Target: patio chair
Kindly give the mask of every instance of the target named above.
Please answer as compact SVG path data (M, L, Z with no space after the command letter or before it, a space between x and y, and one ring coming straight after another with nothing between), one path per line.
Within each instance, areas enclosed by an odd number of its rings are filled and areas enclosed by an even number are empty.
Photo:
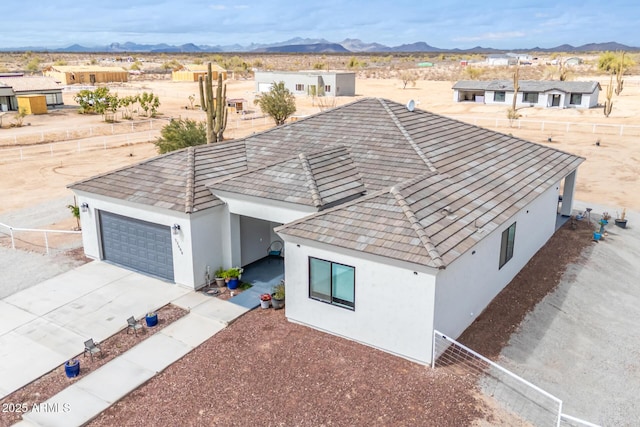
M88 339L90 340L85 341L84 345L85 345L83 356L86 357L86 354L89 353L91 358L92 361L93 359L93 355L100 352L101 350L99 346L99 343L95 342L94 342L93 338Z
M144 326L136 320L134 316L131 316L131 317L127 319L127 334L129 334L130 329L131 331L132 329L137 337L137 330L142 328Z
M280 259L282 257L283 243L282 241L277 240L272 242L269 246L267 250L267 255L270 260L272 257L276 257Z

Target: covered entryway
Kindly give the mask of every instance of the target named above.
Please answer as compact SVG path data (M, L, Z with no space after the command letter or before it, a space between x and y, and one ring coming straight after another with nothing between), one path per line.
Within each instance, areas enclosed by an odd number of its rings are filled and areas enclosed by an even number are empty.
M100 210L99 215L101 241L102 245L102 259L127 268L174 282L173 258L171 230L169 226L152 223Z

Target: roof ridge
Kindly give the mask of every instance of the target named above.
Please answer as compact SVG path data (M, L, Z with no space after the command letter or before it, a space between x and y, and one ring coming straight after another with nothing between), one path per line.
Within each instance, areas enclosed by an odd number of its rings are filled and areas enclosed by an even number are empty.
M393 195L409 221L412 227L420 239L423 245L437 268L442 269L446 267L436 247L433 243L416 217L414 212L410 208L408 203L397 188L394 186L389 189L389 192Z
M186 159L187 161L186 168L187 172L186 185L185 209L185 213L191 213L193 212L195 193L195 148L192 146L188 147Z
M322 198L321 196L311 168L311 166L305 153L299 153L298 157L299 157L303 170L307 179L307 183L310 189L312 199L314 206L319 207L323 206Z
M392 120L396 126L414 150L427 166L431 172L438 172L434 165L422 150L415 142L407 131L402 125L397 117L391 110L383 99L379 98L377 99L390 116Z

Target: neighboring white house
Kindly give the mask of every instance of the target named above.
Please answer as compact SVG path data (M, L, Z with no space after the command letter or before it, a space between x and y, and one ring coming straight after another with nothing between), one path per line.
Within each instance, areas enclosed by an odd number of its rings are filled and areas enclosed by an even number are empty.
M256 91L260 93L269 91L273 83L283 81L287 89L294 94L301 95L330 96L355 96L355 73L342 71L328 71L315 70L311 71L288 72L284 71L255 71L255 77Z
M5 111L18 110L18 104L17 97L29 95L45 95L47 106L54 106L63 105L63 99L62 92L63 86L59 84L51 77L33 76L25 76L21 74L5 74L0 76L0 111Z
M423 364L431 362L433 328L453 337L458 337L555 232L559 194L563 199L561 215L571 214L577 167L585 160L571 154L421 110L409 111L404 105L384 99L367 98L238 140L184 149L70 185L82 208L83 242L87 256L112 262L194 288L203 286L206 267L246 265L265 256L268 243L280 237L285 241L286 316L289 320L356 341Z
M486 63L491 66L507 66L514 65L518 64L518 57L512 56L505 54L490 54L485 59Z
M523 106L554 108L592 108L598 105L598 98L601 87L599 83L594 81L546 81L520 80L516 106ZM513 81L507 80L479 81L470 80L466 81L458 81L453 87L453 102L479 102L487 104L494 104L511 106L514 94Z

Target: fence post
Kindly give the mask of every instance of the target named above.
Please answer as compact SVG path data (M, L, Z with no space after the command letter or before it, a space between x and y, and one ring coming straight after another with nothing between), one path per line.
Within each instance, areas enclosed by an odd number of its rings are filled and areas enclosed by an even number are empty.
M435 369L435 358L436 334L436 330L434 329L432 336L432 355L431 368L434 369Z
M14 238L13 229L10 227L9 229L11 237L12 249L16 250L15 249L15 242Z
M48 240L47 232L45 230L44 234L45 242L46 251L47 255L49 255L49 251Z
M20 159L22 162L23 158L23 150L24 149L20 148Z
M592 129L592 133L595 134L596 132L596 124L594 124Z
M623 136L623 131L624 125L620 125L620 136Z
M53 144L50 144L50 154L52 158L53 156Z
M546 122L542 121L541 126L541 131L544 131L545 123Z
M563 402L561 400L559 403L558 413L558 417L556 427L560 427L561 426L562 414L562 406Z

